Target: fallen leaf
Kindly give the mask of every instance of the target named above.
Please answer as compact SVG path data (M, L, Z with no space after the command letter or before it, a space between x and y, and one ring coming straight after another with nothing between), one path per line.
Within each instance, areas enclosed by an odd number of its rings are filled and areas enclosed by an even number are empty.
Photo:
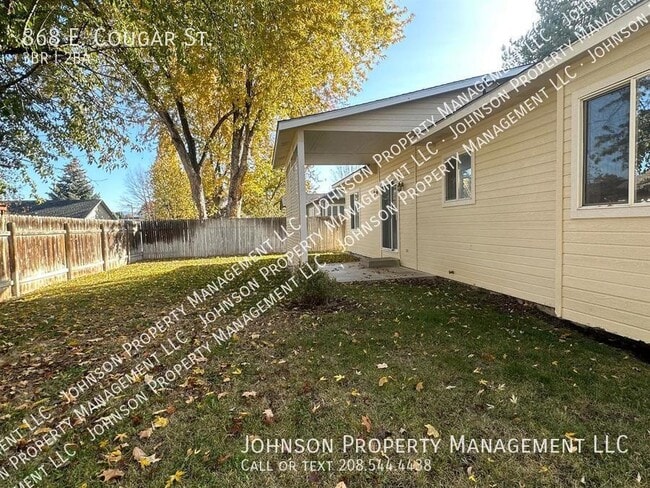
M152 425L156 428L163 428L167 426L169 424L169 420L165 417L157 416L152 423Z
M378 383L379 387L381 387L387 383L389 382L389 381L388 377L384 376L380 378Z
M338 382L339 382L345 378L345 377L346 376L338 374L340 375L333 376L337 383Z
M379 369L384 369L388 368L388 365L385 363L381 363L376 365L376 367Z
M273 410L269 408L263 411L263 420L266 425L270 424L274 422L274 415Z
M347 488L347 486L345 482L344 481L340 481L335 487L336 488Z
M224 464L226 461L232 457L232 454L221 455L217 460L217 464L220 465Z
M440 437L440 435L438 431L433 425L429 424L425 424L425 428L427 429L427 435L431 437L438 438Z
M121 470L117 469L105 469L100 475L100 477L103 478L103 481L106 482L110 481L114 479L118 479L123 477L125 473Z
M170 476L166 484L165 483L165 488L170 488L175 482L179 484L182 480L182 478L185 473L184 471L178 470L175 474Z
M369 417L364 415L364 416L361 417L361 423L365 428L368 434L369 433L371 432L372 425L371 421Z
M152 436L153 430L152 428L147 428L147 429L140 431L138 435L140 439L146 439Z
M258 392L252 391L247 391L242 394L242 397L247 398L252 398L256 397L257 393Z
M120 449L117 449L104 456L107 459L108 463L115 463L119 462L122 458L122 453Z
M415 387L416 391L421 392L424 388L423 382L418 382Z
M128 437L129 436L125 433L120 433L116 435L113 440L116 441L121 442L125 441Z
M136 461L140 461L142 459L147 457L146 453L140 448L138 447L134 447L132 455L133 457Z

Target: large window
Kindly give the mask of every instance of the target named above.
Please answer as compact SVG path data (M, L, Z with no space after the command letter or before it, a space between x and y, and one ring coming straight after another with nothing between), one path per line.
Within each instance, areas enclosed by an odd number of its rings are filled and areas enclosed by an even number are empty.
M582 206L608 206L645 204L650 203L650 75L632 79L621 86L584 101L584 120Z
M447 168L445 175L445 187L444 202L453 204L473 203L473 159L471 155L464 153L458 154L449 158L445 161Z
M351 193L350 196L350 225L351 229L357 229L359 226L359 197L358 193Z

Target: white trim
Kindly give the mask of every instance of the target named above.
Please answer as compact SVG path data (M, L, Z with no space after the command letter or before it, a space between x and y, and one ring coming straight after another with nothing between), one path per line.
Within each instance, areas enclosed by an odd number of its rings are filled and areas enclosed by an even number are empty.
M564 206L565 142L565 90L563 86L559 88L556 97L556 159L555 206L555 271L554 309L557 317L563 317L563 311L564 261Z
M301 243L305 242L307 237L307 224L306 205L307 201L306 196L305 171L305 146L304 131L300 130L296 137L297 158L296 162L298 174L297 182L298 184L298 196L300 229L299 234ZM299 261L300 265L306 264L308 261L308 256L307 251L301 248L299 255Z
M636 126L636 79L650 75L650 61L645 61L594 83L572 94L572 125L571 134L572 146L571 205L570 214L572 219L595 218L650 217L650 203L634 203L636 182L635 173L636 155L636 135L634 131ZM628 203L622 204L584 206L584 133L585 129L584 120L584 102L626 85L630 85L630 160L628 177L629 181Z
M450 159L455 158L460 162L461 154L466 154L470 157L471 171L471 179L470 198L447 200L446 196L448 171L445 171L443 176L442 195L442 207L454 207L472 205L476 203L476 192L475 155L467 153L468 152L455 151L442 158L442 165L445 165ZM456 197L460 194L461 181L457 168L456 173Z

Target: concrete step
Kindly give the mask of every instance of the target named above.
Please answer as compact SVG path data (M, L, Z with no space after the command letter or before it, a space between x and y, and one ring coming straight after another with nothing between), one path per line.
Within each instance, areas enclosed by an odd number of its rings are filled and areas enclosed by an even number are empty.
M398 258L386 257L378 258L374 258L362 257L360 262L363 267L370 268L377 268L400 267L400 261Z

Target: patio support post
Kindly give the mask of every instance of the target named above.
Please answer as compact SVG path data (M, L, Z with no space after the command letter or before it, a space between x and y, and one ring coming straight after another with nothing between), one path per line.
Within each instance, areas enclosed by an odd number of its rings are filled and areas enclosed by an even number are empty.
M296 268L307 262L307 253L301 245L306 239L307 233L305 178L305 154L304 131L299 131L295 136L290 158L286 170L286 238L285 245L289 263L292 268Z
M299 221L300 229L299 233L300 237L300 242L305 242L307 235L307 229L306 206L307 202L306 195L305 172L305 148L304 131L300 130L297 136L297 155L298 187L299 217ZM307 252L301 249L300 253L299 264L302 265L307 263L308 257Z

